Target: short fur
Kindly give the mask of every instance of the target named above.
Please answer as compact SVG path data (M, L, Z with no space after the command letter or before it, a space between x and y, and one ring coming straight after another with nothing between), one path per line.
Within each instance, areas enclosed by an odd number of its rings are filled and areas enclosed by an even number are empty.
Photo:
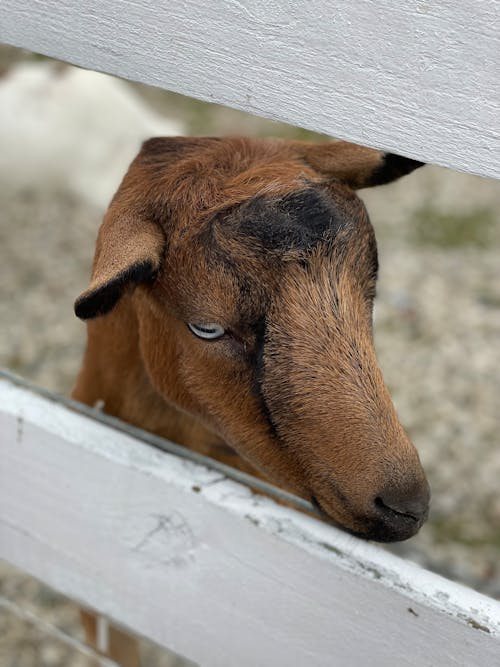
M353 189L387 182L421 165L415 161L342 142L326 144L234 138L160 138L148 140L132 164L110 206L98 236L91 285L76 302L76 315L89 320L87 352L73 395L88 404L103 400L107 412L239 467L262 475L315 502L333 522L358 535L379 540L403 539L416 532L425 519L429 497L428 486L416 452L397 419L374 354L371 321L377 269L376 241L365 208ZM217 341L198 340L186 325L190 323L220 323L227 333Z
M266 140L199 138L160 138L148 140L132 164L110 206L98 236L91 283L75 304L76 315L89 321L86 355L72 396L90 405L102 400L107 412L244 470L264 476L309 499L326 518L363 537L385 541L404 539L415 533L426 518L430 492L416 452L399 423L375 358L372 337L372 308L378 264L375 237L363 205L352 190L391 181L421 165L411 160L342 142L322 145ZM129 667L139 666L138 643L120 629L111 627L108 656ZM220 323L227 333L212 342L195 338L186 324ZM88 640L96 645L95 615L81 612Z

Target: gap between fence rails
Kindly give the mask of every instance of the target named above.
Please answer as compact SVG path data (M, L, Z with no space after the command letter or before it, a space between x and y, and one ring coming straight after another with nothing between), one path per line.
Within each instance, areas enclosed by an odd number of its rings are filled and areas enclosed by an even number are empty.
M0 610L4 609L23 621L29 623L45 634L56 640L98 662L101 667L121 667L118 663L104 656L96 651L89 645L71 636L50 623L41 619L33 612L21 606L0 594Z

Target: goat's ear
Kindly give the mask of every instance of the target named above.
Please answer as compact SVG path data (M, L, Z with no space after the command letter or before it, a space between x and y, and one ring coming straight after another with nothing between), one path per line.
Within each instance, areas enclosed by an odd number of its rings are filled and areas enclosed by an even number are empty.
M324 176L334 178L344 183L353 189L358 189L385 184L393 181L405 175L422 166L424 163L392 153L385 152L346 142L340 141L326 144L308 144L300 142L295 142L302 158L315 170Z
M114 211L113 204L105 217L98 235L90 285L75 302L75 313L79 318L86 320L108 313L116 304L126 289L154 279L160 267L164 245L164 239L161 230L152 222L131 214L120 214Z
M125 291L139 284L152 281L159 271L165 244L164 234L158 225L144 217L140 211L147 207L148 191L152 176L166 169L182 155L214 140L185 137L156 137L144 142L140 151L130 166L106 214L98 235L90 287L75 301L75 312L78 317L85 320L103 315L111 311Z

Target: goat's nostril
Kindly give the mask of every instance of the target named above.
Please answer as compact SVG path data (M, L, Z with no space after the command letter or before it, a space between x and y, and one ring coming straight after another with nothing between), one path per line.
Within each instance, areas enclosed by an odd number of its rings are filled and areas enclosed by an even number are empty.
M378 511L384 514L392 514L394 518L399 517L410 519L416 522L420 522L426 518L428 511L430 495L427 487L417 494L401 495L392 492L388 492L375 498L374 503Z
M378 511L386 515L388 514L394 517L394 518L401 517L415 521L418 521L420 517L414 512L409 512L407 511L403 512L399 509L394 508L389 505L380 497L376 497L374 503Z

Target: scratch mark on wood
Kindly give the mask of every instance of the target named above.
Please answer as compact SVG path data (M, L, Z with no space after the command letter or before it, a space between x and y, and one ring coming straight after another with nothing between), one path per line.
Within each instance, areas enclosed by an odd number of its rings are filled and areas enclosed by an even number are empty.
M491 633L490 629L473 618L470 617L466 619L468 625L473 628L489 634L490 633Z
M225 476L221 475L221 476L215 478L210 481L206 482L204 485L204 487L209 487L219 483L222 482L226 481L227 478Z
M19 444L21 443L23 438L24 420L24 419L21 413L17 417L16 441L18 445Z
M175 565L180 566L185 564L192 558L192 551L196 542L193 531L185 517L178 510L168 514L156 514L151 516L155 524L134 547L133 551L143 553L165 565Z
M248 514L246 514L244 515L246 519L256 526L258 526L260 525L260 521L255 517L252 516Z

